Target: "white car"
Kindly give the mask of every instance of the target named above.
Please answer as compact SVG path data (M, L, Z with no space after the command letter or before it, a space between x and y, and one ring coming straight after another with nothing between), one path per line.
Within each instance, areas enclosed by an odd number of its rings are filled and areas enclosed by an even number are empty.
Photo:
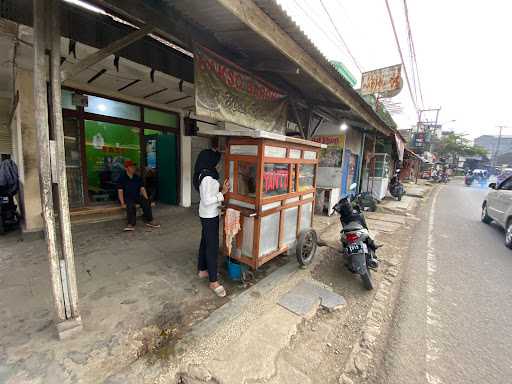
M491 189L488 194L482 205L482 211L481 218L482 222L488 224L494 221L505 229L505 244L507 247L512 249L512 175L500 183L490 183L489 186Z

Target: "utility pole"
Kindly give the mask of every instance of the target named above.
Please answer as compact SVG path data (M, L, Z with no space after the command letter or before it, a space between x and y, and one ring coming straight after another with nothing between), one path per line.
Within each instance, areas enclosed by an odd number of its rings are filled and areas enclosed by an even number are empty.
M436 114L434 126L434 133L437 128L439 113L440 113L441 107L437 108L427 109L422 109L418 111L418 121L416 131L417 135L420 131L420 127L423 127L424 138L423 139L423 151L427 150L426 145L425 139L426 137L426 131L425 127L428 125L429 126L428 130L430 135L431 133L431 129L430 127L432 122L430 121L422 121L422 116L424 112L436 112ZM431 149L429 144L429 146L428 151L432 150Z
M499 133L495 151L493 157L493 159L492 164L494 168L496 167L497 157L499 155L500 143L501 145L502 132L503 128L507 128L507 126L501 125L496 127L499 128Z

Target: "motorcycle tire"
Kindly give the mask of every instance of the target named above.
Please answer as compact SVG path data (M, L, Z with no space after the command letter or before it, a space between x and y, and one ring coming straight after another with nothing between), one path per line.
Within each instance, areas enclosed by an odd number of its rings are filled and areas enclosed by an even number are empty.
M369 269L367 269L367 272L363 274L361 274L361 278L363 283L363 286L368 290L372 290L373 288L373 284L371 278L371 273Z
M399 194L397 198L398 201L401 201L402 197L402 194Z

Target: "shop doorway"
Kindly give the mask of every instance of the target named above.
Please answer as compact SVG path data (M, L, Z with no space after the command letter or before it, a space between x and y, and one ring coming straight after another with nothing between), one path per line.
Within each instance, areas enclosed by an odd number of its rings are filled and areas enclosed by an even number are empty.
M127 159L137 164L138 171L152 200L175 205L178 201L179 164L178 159L178 118L177 114L99 97L85 95L88 99L87 106L73 105L68 101L74 98L68 94L73 91L63 90L63 107L66 159L66 169L68 181L68 194L71 208L78 208L91 205L117 204L117 181L124 172L124 164Z

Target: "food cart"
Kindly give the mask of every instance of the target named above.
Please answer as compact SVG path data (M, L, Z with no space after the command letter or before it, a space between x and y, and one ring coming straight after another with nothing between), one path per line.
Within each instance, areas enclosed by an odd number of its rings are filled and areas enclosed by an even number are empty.
M261 131L254 131L249 138L234 134L226 139L225 156L225 175L230 177L230 189L225 200L226 207L240 212L240 229L227 248L225 233L223 247L224 253L234 259L255 269L282 253L294 251L300 264L307 265L312 261L317 247L317 235L313 227L313 212L316 189L316 177L319 151L324 145L314 142Z

